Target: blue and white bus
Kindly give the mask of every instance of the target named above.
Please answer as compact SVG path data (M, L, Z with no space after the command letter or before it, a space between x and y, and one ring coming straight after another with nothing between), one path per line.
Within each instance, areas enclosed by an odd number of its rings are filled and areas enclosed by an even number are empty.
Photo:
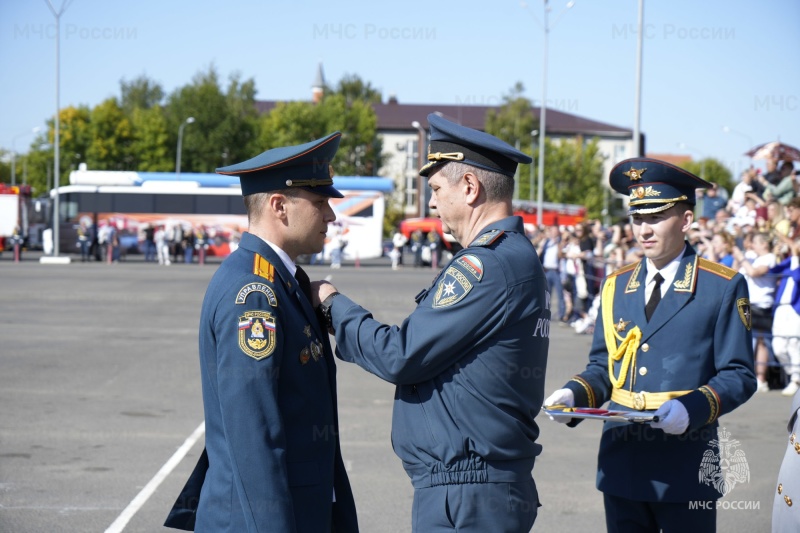
M129 252L136 253L140 248L144 226L163 227L167 232L179 225L186 234L201 230L207 237L206 255L226 256L230 251L230 239L248 227L238 177L206 173L168 173L113 171L94 171L82 169L70 173L70 185L59 187L59 248L65 252L75 250L78 228L82 225L99 229L110 224L117 230L121 245ZM333 185L344 194L344 198L330 200L337 217L336 226L330 229L344 234L348 244L344 250L345 258L364 259L378 257L382 254L382 237L386 195L394 190L392 179L376 177L337 177ZM54 189L50 194L52 202L56 193Z

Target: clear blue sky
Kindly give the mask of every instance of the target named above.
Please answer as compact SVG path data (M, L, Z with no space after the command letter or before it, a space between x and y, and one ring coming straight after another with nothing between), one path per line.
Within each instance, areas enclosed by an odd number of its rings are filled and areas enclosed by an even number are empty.
M214 64L224 81L233 72L255 79L259 100L308 100L318 62L323 62L327 83L334 84L345 74L355 74L402 103L497 104L518 80L525 85L525 96L539 104L542 88L543 0L527 0L527 8L517 0L407 0L400 2L302 0L294 2L243 0L142 0L135 2L110 2L106 0L70 0L61 20L61 105L94 105L119 93L119 82L145 75L161 84L167 93L190 82L194 75ZM717 157L737 173L749 162L742 154L752 145L778 139L800 147L800 2L793 0L646 0L641 124L649 152ZM581 0L562 14L566 0L552 0L547 94L550 107L623 127L634 127L636 28L638 0ZM0 95L0 147L24 152L34 137L26 133L53 115L55 107L55 20L45 0L4 0L0 5L0 70L3 81ZM51 0L58 10L65 0Z

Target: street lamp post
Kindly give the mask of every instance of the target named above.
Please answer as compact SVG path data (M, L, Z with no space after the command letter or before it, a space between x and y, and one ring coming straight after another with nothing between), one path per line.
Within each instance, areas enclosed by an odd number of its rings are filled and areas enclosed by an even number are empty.
M417 188L418 216L422 218L426 217L425 186L425 178L418 174L424 164L424 152L423 152L427 135L425 130L418 121L413 121L411 125L418 130L419 135L418 148Z
M183 122L179 128L178 142L177 144L176 167L176 175L179 179L181 168L181 163L182 141L183 133L184 129L187 125L195 122L195 118L190 116Z
M742 137L747 140L748 146L747 150L749 150L755 146L753 143L752 138L748 135L739 131L733 129L726 125L721 127L724 133L731 133ZM736 164L736 170L737 174L741 174L740 168L741 162L741 157Z
M12 154L11 167L11 186L16 186L16 169L15 164L16 158L15 141L19 138L29 134L36 134L41 128L37 126L31 129L33 130L21 133L17 135L12 138Z
M644 0L639 0L638 20L637 41L636 76L635 87L636 85L635 96L634 125L633 136L634 157L641 157L641 135L640 131L642 71L642 59L644 19Z
M56 21L55 44L56 42L56 59L55 83L56 105L54 123L54 186L55 192L53 212L53 255L50 262L44 257L39 261L43 262L64 263L70 263L69 257L59 258L60 222L59 189L60 185L60 74L60 19L69 4L69 0L65 0L60 9L56 11L51 0L46 0L49 8L53 14Z
M733 129L728 126L722 126L722 131L725 133L732 133L736 135L740 136L744 138L748 141L748 149L752 148L754 145L751 137L739 131Z
M530 166L529 191L529 200L532 202L534 198L534 186L535 182L536 166L532 163ZM536 152L536 147L537 137L539 133L539 130L531 130L531 155L533 156Z
M544 20L542 25L544 41L543 50L542 100L540 108L540 120L539 129L540 133L539 146L538 177L537 204L537 226L543 225L543 189L545 158L546 114L547 67L548 55L548 38L551 27L548 21L549 9L548 0L543 0L543 14ZM553 28L565 11L573 7L575 2L570 0L559 14L552 26Z

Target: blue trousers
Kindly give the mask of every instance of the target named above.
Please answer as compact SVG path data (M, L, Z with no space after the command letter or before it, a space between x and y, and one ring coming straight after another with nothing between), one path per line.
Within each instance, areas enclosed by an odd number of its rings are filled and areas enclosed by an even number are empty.
M512 483L479 483L435 486L427 488L415 489L412 511L412 531L416 533L440 533L449 532L470 533L529 533L536 518L539 506L538 495L534 481L531 479L527 481Z
M644 502L629 500L604 493L604 501L606 516L607 532L612 533L716 533L716 507L691 509L688 502Z

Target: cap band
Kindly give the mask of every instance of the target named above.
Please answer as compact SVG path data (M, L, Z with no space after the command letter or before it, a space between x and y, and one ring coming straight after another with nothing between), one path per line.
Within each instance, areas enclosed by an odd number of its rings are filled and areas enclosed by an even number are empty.
M333 179L311 179L300 180L292 179L287 179L285 183L287 187L311 187L311 188L324 186L333 185Z
M456 161L503 174L510 177L514 176L517 166L517 162L510 159L497 152L470 146L464 146L449 142L432 140L429 145L429 151L428 160L432 162L425 166L421 171L436 164Z

